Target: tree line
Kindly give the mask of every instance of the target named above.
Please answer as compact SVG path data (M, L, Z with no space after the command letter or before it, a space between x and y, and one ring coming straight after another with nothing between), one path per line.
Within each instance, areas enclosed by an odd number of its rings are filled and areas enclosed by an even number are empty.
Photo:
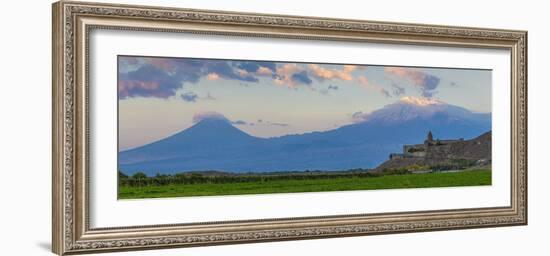
M367 177L380 176L380 173L371 173L364 169L354 169L349 171L337 172L303 172L297 173L257 174L212 174L190 173L166 174L161 174L151 177L142 172L138 172L130 176L118 171L119 177L118 181L120 186L129 186L133 187L140 186L159 186L172 185L195 184L219 184L245 182L263 182L281 180L299 180L322 179L327 179L356 177L360 178Z
M284 180L300 180L323 179L346 178L356 177L357 178L376 177L386 175L401 175L410 174L415 170L430 170L434 171L455 170L464 169L475 165L476 160L456 159L448 163L433 165L417 165L415 164L397 168L385 169L379 172L373 172L368 169L352 169L344 171L311 171L280 173L248 173L244 174L218 173L214 172L208 173L186 172L174 174L161 174L151 177L142 172L138 172L130 176L125 174L121 171L118 172L118 180L119 186L128 186L132 187L147 186L181 185L190 184L218 184L248 182L262 182Z

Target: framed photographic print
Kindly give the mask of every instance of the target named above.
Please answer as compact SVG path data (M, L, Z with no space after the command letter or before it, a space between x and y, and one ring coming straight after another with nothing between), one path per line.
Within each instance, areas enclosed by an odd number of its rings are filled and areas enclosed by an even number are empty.
M259 14L61 1L53 6L53 252L63 254L208 245L503 226L527 224L527 32L520 31Z

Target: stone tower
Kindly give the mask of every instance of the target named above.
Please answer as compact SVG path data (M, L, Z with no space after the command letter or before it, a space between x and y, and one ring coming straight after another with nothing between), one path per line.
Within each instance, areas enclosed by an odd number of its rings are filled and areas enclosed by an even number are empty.
M429 131L427 135L427 140L428 142L432 142L433 140L433 136L431 131Z

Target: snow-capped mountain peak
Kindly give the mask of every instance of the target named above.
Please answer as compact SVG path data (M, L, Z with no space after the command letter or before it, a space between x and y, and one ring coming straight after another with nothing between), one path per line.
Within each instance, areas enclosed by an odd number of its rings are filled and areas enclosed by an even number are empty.
M437 99L425 98L421 98L410 96L405 96L400 99L400 102L407 104L417 105L422 106L432 105L447 104Z
M425 120L433 118L435 116L449 120L468 120L480 118L480 115L486 116L491 114L478 114L459 106L451 105L439 100L434 99L409 97L402 97L399 101L387 105L382 108L365 115L363 122L371 122L391 124L400 123L415 119Z

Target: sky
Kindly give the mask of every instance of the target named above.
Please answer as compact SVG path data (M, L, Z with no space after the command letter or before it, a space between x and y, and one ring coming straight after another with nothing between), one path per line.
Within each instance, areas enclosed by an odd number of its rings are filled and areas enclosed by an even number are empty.
M121 151L153 142L188 128L206 117L224 117L235 126L253 136L266 138L292 134L329 130L355 122L353 113L369 113L406 97L422 100L436 100L463 107L475 112L491 113L491 70L484 70L387 66L308 63L293 63L277 61L227 60L209 59L124 56L118 56L119 147Z

